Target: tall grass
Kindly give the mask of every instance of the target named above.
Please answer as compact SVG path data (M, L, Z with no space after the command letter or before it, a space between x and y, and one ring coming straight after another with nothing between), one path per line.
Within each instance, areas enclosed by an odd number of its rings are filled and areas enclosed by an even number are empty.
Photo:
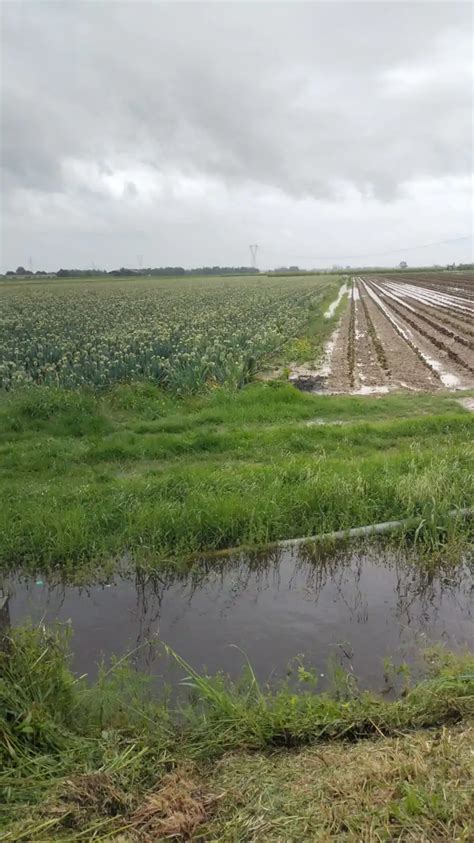
M321 533L395 519L414 518L417 541L435 545L450 538L469 538L470 521L447 519L449 510L473 506L473 418L449 397L420 396L407 399L394 395L378 399L305 396L288 386L267 387L262 385L234 394L225 391L179 403L148 387L115 391L108 399L77 393L77 407L68 392L44 389L13 396L0 412L0 489L3 505L0 511L0 564L77 569L88 561L110 561L128 551L135 558L159 564L163 561L192 553Z

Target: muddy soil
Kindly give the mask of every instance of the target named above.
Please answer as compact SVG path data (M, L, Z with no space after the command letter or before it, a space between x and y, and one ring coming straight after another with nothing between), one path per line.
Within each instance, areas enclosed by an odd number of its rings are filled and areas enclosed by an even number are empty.
M416 308L408 309L402 303L394 301L383 293L383 289L379 286L377 290L382 300L401 321L406 323L412 332L417 346L426 352L429 356L438 360L446 370L459 377L463 387L474 386L474 353L464 345L458 342L456 338L447 336L441 331L428 324L416 312Z
M441 321L439 311L434 306L430 306L426 304L418 303L417 310L419 313L436 322L440 322L447 328L454 332L457 337L468 342L468 347L474 348L474 321L469 322L459 318L458 312L445 310Z
M303 392L319 393L327 391L326 384L326 377L310 373L300 373L293 376L291 380L296 388Z
M434 272L435 273L409 273L401 275L400 273L384 274L383 279L403 283L409 283L415 285L424 286L428 289L441 291L460 292L463 296L466 292L474 296L474 272L469 272L450 274Z
M432 391L441 387L439 379L436 375L416 352L398 332L385 313L369 295L365 282L360 284L361 294L384 350L390 372L390 383L393 389L406 389L426 391Z
M351 308L350 299L348 305L345 310L341 320L335 343L329 362L329 373L326 378L326 390L330 392L350 392L354 389L353 376L350 360Z
M418 286L408 284L402 285L398 283L381 281L380 279L370 279L369 283L373 283L407 300L416 304L427 304L435 307L438 312L452 311L457 313L464 318L471 318L473 314L473 306L469 299L449 294L445 291L439 292Z
M378 387L387 386L390 381L390 369L381 340L370 317L365 301L362 297L360 284L355 282L356 300L355 306L356 316L356 353L355 357L357 373L360 388L369 387Z
M327 347L324 364L317 370L301 367L293 373L293 382L301 389L317 392L367 394L401 390L431 391L448 388L474 388L474 276L432 277L428 273L421 275L354 278L350 287L348 303L337 328Z

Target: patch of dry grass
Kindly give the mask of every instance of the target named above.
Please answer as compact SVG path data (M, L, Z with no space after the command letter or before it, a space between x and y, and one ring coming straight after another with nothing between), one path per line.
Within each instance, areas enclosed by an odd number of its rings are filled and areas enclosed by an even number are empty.
M214 801L213 796L206 792L200 783L194 779L188 770L172 772L163 779L158 790L149 794L133 814L130 820L129 831L132 840L137 839L146 843L162 839L191 839L195 831L208 817Z
M378 843L382 841L409 841L413 843L470 843L474 838L474 720L453 726L345 743L328 741L296 752L286 749L270 754L237 752L228 754L213 766L188 762L162 778L155 789L146 793L120 791L107 774L84 775L66 780L59 792L25 820L14 824L4 839L37 841L112 840L122 843L151 843L155 841L267 841L271 843L311 842Z
M184 841L298 843L302 841L350 843L380 843L384 841L406 841L410 843L470 843L474 838L474 722L433 730L423 730L389 738L382 737L350 743L327 742L295 752L284 750L271 754L238 752L229 754L212 767L190 763L163 777L156 789L144 795L119 793L106 775L86 776L68 780L57 802L52 801L39 810L26 838L18 825L9 840L113 840L119 843L148 843L167 840Z
M286 751L268 755L235 753L223 758L209 778L207 785L216 792L224 792L214 819L200 830L202 840L223 841L285 841L334 841L374 843L381 841L412 841L418 843L440 843L444 841L472 841L474 837L474 729L472 723L437 730L421 731L397 737L373 739L350 744L326 743L294 753Z
M159 780L155 789L142 794L139 788L126 790L117 786L111 775L101 772L82 775L67 779L62 784L42 805L38 805L35 811L25 812L23 817L11 826L5 837L0 834L0 840L17 841L22 840L43 843L47 841L114 840L120 843L151 843L163 840L191 840L200 826L210 818L216 801L214 795L207 790L202 775L195 764L181 765Z

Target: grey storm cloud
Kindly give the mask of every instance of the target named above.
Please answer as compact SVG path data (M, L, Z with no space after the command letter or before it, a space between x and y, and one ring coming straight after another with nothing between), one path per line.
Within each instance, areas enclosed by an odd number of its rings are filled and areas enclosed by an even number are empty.
M255 206L254 196L274 192L281 203L286 196L289 209L302 202L337 203L344 191L353 191L370 201L394 202L409 182L468 178L472 171L471 7L469 3L443 2L192 3L92 2L20 2L2 3L2 179L7 251L18 234L39 233L48 225L68 228L73 240L86 231L91 210L98 229L111 240L139 222L145 231L150 208L174 244L173 226L195 224L205 250L213 235L205 233L207 219L212 229L216 203L248 202L256 227L262 209ZM112 260L110 249L103 259Z

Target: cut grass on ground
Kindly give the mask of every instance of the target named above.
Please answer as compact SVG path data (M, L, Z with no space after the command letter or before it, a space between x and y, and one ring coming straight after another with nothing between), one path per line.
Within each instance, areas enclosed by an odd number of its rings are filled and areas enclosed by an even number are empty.
M473 789L474 763L474 725L464 724L390 738L342 744L324 744L297 752L282 751L270 755L233 753L221 760L206 781L206 790L219 796L214 816L199 829L203 839L229 841L267 841L271 843L310 841L341 841L354 843L388 840L422 842L471 840L474 834Z

